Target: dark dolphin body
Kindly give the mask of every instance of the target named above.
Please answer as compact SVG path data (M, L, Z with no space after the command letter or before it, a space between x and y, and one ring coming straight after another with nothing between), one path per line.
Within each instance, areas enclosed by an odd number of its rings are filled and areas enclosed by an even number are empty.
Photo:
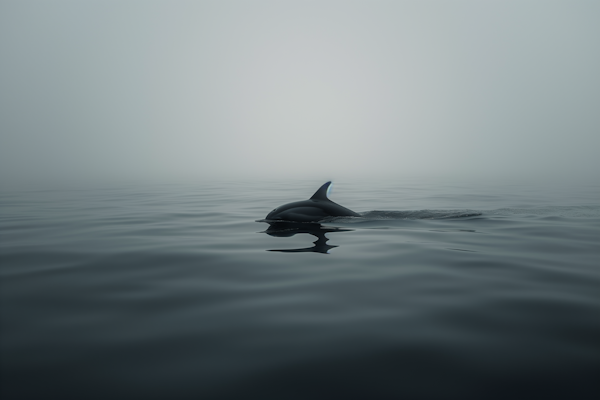
M328 217L343 216L350 216L359 217L360 215L328 199L326 194L332 182L327 182L319 188L311 198L307 200L290 203L284 205L276 208L266 216L266 221L281 221L304 222L316 222Z

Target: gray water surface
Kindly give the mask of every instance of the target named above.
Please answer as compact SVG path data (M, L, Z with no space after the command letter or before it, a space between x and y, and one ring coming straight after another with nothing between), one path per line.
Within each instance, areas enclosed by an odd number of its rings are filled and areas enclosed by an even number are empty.
M64 190L8 189L0 194L1 399L154 399L188 399L474 398L598 398L600 360L600 190L596 185L559 189L526 185L454 185L437 182L343 182L336 186L331 199L363 215L359 218L333 218L318 225L294 226L273 231L262 219L275 206L309 197L324 182L237 182L95 187Z

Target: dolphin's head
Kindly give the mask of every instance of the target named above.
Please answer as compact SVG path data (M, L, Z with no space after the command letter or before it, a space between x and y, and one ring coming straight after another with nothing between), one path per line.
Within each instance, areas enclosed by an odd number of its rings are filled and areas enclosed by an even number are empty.
M264 219L271 220L280 220L282 219L280 215L279 207L278 207L274 209L266 216L266 218Z

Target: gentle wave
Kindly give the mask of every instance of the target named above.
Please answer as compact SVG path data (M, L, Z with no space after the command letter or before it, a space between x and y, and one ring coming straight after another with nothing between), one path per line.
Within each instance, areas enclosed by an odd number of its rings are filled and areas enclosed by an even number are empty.
M440 219L463 218L472 217L481 215L481 212L470 210L425 210L403 211L381 211L375 210L362 213L360 217L371 221L378 220L397 220L416 219L414 220L423 219Z
M485 211L484 214L491 216L516 216L523 215L546 216L573 218L600 218L600 206L547 206L543 207L535 206L530 207L510 208L502 208L494 210Z
M241 184L124 189L55 196L21 193L0 196L0 275L2 290L2 398L193 398L350 398L583 398L596 387L600 330L599 209L596 195L580 194L579 204L572 198L554 198L544 192L511 193L498 187L491 193L459 190L425 183L386 189L367 199L363 189L339 194L341 202L354 210L370 210L355 218L331 218L328 224L279 224L272 226L254 222L274 206L296 198L298 191L293 185L283 194L272 184Z

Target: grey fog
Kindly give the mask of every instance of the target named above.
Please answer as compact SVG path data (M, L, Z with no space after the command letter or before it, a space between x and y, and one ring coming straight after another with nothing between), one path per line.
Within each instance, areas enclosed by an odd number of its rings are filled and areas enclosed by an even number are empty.
M459 177L471 179L514 179L597 182L600 161L600 2L594 1L38 1L1 1L0 8L0 182L114 179L219 179L306 178L326 180L352 177Z

